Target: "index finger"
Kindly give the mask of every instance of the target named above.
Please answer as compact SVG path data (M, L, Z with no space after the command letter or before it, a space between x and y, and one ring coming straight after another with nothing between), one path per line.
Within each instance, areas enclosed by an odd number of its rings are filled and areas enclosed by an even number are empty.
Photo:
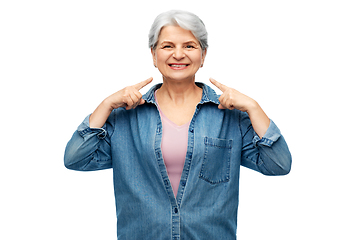
M144 87L150 83L150 81L151 83L153 79L151 76L150 78L134 85L132 86L134 87L138 90L142 89Z
M212 78L210 78L210 82L223 92L227 90L229 88L225 85L220 83L214 79Z

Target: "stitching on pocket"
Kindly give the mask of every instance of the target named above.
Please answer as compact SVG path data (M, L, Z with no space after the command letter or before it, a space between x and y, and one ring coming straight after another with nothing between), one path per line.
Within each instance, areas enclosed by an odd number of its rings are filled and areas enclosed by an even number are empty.
M232 145L232 140L205 137L204 140L205 147L205 151L199 177L208 182L212 184L216 184L230 181L230 161Z

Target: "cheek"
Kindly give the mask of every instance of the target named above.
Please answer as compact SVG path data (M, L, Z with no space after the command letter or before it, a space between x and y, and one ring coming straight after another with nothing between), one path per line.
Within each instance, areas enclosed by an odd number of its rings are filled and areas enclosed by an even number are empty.
M158 64L163 63L169 58L169 54L167 54L163 52L157 52L156 56L156 60Z
M160 64L165 63L166 59L163 55L157 57L157 62Z
M202 53L200 52L194 52L190 54L189 55L189 56L193 63L197 63L201 64L202 62Z
M194 63L197 65L203 64L202 63L202 56L200 55L195 55L197 56L193 56L192 61Z

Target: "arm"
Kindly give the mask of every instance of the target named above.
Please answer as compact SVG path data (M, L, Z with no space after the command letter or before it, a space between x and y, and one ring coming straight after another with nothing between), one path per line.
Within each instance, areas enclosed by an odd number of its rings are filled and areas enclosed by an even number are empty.
M286 142L280 131L273 121L270 120L270 124L265 134L261 139L256 133L253 127L250 119L246 113L242 113L239 122L243 140L242 153L241 165L262 173L265 175L285 175L289 173L291 169L292 159L291 155Z
M219 97L219 109L228 109L230 110L237 109L241 111L240 127L243 139L242 156L242 165L267 175L284 175L290 172L291 164L291 155L284 139L276 125L268 117L256 101L234 89L228 87L220 83L213 79L209 80L224 93Z
M72 170L87 171L99 170L104 169L111 168L112 166L111 154L110 137L113 131L113 117L109 118L106 124L103 125L102 128L90 128L89 120L90 116L88 116L79 126L66 146L64 160L65 167Z
M66 147L64 159L65 166L69 169L85 171L106 169L112 167L111 154L111 145L110 138L114 130L115 114L112 110L122 107L126 107L126 110L133 109L140 105L145 103L139 90L151 82L152 78L149 79L134 85L125 88L113 94L107 98L97 107L93 113L85 119L75 132Z

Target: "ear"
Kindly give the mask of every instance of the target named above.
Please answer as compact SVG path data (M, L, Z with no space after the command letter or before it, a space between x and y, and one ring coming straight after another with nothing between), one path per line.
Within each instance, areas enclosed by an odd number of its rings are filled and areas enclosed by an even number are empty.
M202 62L201 66L203 66L207 52L207 49L206 49L202 51Z
M153 63L155 67L157 67L157 63L156 52L153 48L151 48L151 52L153 59Z

